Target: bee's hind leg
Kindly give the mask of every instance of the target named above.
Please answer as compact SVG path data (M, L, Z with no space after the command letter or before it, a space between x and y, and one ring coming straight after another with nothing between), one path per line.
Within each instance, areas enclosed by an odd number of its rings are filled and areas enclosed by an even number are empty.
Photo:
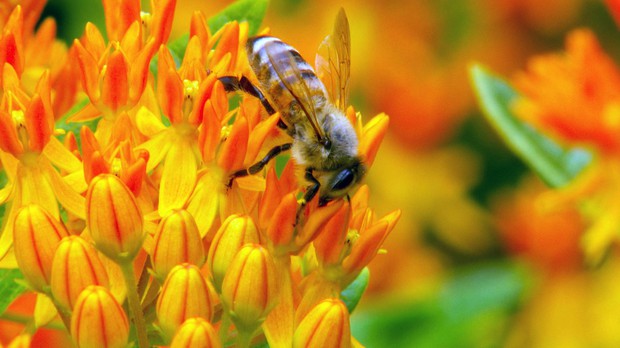
M261 103L269 115L274 115L276 111L260 90L259 88L252 84L250 80L246 76L241 76L241 78L234 76L223 76L217 79L224 85L226 91L230 92L239 90L249 94L259 99ZM287 129L286 124L280 119L278 122L278 127L282 129Z
M259 172L274 158L281 153L290 149L293 143L286 143L274 147L259 161L247 168L235 171L230 177L229 181L227 186L230 188L234 179L236 178L255 174Z

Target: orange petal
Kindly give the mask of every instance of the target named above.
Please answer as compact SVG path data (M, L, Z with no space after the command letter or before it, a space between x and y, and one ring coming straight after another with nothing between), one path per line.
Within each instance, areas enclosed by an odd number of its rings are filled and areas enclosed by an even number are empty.
M46 111L40 96L36 94L32 99L31 103L26 111L25 117L26 129L28 130L29 138L29 148L34 151L41 152L47 143L51 136L52 132L51 125L47 122L49 117L46 117Z
M155 2L155 7L153 10L153 22L151 32L151 36L153 36L157 45L166 43L170 34L172 27L171 23L173 19L176 5L176 0L162 0Z
M119 108L127 105L129 96L128 63L122 51L118 50L118 49L111 53L107 63L107 68L104 75L101 87L102 91L102 101L114 111L118 110Z
M205 15L202 11L194 11L194 12L191 18L189 35L192 37L197 36L199 39L202 47L206 49L208 46L210 34Z
M244 117L238 117L232 127L230 134L225 142L221 145L220 155L218 159L218 164L224 171L229 172L235 169L239 169L243 168L243 162L246 152L249 133L247 121Z
M360 141L360 154L364 157L364 161L367 167L371 166L381 143L387 131L389 123L389 117L383 113L376 116L364 126L362 137Z
M176 70L173 58L168 50L165 46L161 46L159 50L157 95L160 102L162 113L167 116L171 123L173 124L182 122L182 108L184 92L184 88L183 83Z
M225 25L225 27L221 30L223 31L222 36L219 41L213 55L212 61L217 63L229 52L231 56L229 66L224 70L227 71L232 70L232 69L236 63L238 51L239 43L239 26L238 22L234 21Z
M351 208L348 204L344 204L341 208L329 221L322 230L322 231L314 240L313 244L315 248L317 258L321 264L326 265L339 264L343 253L348 230Z
M110 40L114 40L119 41L133 22L140 21L140 0L103 0L103 4L106 22L106 29Z
M296 194L293 192L286 195L280 200L273 203L279 203L275 209L271 210L272 214L267 227L266 234L272 244L276 247L282 247L287 248L293 240L296 222L297 212L299 206L296 198Z
M99 70L96 58L76 39L74 42L74 47L76 47L77 53L77 57L81 73L82 85L90 99L94 104L100 99L99 88Z
M150 39L140 52L135 60L132 64L129 77L130 89L130 94L129 98L132 103L137 103L145 89L149 74L149 65L154 54L157 48L156 42Z
M16 129L11 116L6 112L4 110L0 110L0 149L15 156L19 156L24 150L22 143L19 141Z
M82 219L85 219L85 201L83 196L72 187L68 185L52 165L48 163L44 168L46 173L46 177L49 181L54 194L59 203L69 212Z
M262 148L265 141L268 135L274 130L280 117L278 112L265 120L259 123L252 131L249 136L247 152L244 161L244 165L249 166L255 162L259 153Z

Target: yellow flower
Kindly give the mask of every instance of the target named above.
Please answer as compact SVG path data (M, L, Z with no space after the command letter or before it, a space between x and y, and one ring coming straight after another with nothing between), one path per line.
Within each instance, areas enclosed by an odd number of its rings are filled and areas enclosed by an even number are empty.
M155 237L154 245L151 257L154 271L161 279L165 279L170 270L177 265L183 263L189 263L201 266L204 261L205 255L204 247L200 235L193 217L185 210L177 210L172 213L160 221Z
M188 319L194 317L201 317L210 322L213 315L214 309L214 301L206 280L195 265L184 263L173 268L168 275L160 293L156 308L160 327L168 339L172 338L179 327Z
M216 289L221 289L223 278L228 271L233 260L238 251L247 243L260 243L260 237L256 226L252 218L246 215L230 215L224 222L213 238L208 253L207 263Z
M79 348L93 348L97 347L106 348L121 348L126 347L129 336L129 324L126 316L122 308L117 302L108 290L100 286L91 285L82 291L77 299L71 321L71 334Z
M206 320L199 317L187 319L179 329L173 339L170 346L172 348L218 348L222 346L216 333L212 325Z
M45 288L49 285L52 269L52 261L60 240L68 235L64 226L38 205L31 204L20 209L16 214L14 231L15 235L14 241L15 255L18 264L25 278L34 289L41 292L45 292Z
M327 299L316 305L304 318L297 327L293 342L293 347L298 348L322 347L345 348L351 346L351 336L348 310L342 301L335 299Z
M142 214L132 193L120 179L110 174L102 174L93 179L89 187L86 197L86 220L92 238L98 250L111 259L117 261L133 260L142 246L145 235L143 228L143 219Z
M266 249L256 244L246 244L235 256L227 271L223 281L221 298L225 309L230 315L238 330L250 335L261 325L270 311L277 304L277 281L274 262Z
M51 289L54 299L61 305L68 309L72 309L75 303L77 298L84 289L90 285L99 285L108 288L109 284L107 272L96 251L93 246L80 237L76 236L69 236L62 239L58 245L52 264L51 277Z

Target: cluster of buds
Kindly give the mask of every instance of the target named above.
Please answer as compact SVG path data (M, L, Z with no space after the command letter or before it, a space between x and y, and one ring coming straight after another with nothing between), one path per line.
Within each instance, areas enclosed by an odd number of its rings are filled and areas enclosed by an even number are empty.
M304 206L297 200L303 189L296 178L294 162L277 171L271 163L260 173L229 182L231 174L258 161L281 136L277 128L278 114L268 117L259 100L244 95L237 107L229 108L229 96L217 77L226 75L251 76L244 47L249 34L249 23L232 21L212 32L202 12L192 15L188 41L179 66L167 44L175 0L154 1L151 15L141 11L139 0L104 0L108 42L97 27L88 23L83 36L67 48L54 38L55 23L50 19L35 32L31 14L39 13L45 1L31 1L14 7L0 23L4 25L0 42L1 88L0 119L0 160L9 182L0 192L0 203L11 202L0 239L0 267L19 267L31 289L39 293L35 321L39 327L59 316L78 347L123 347L133 342L141 347L165 343L177 347L221 347L235 342L242 348L266 339L270 346L320 346L349 347L354 341L350 334L349 312L339 295L375 257L400 216L399 210L379 219L368 206L368 188L364 185L348 200L337 200L319 208L315 199ZM370 167L387 127L388 118L381 113L364 126L358 114L350 107L347 114L360 136L360 152ZM63 114L82 99L84 107L69 118L75 123L98 119L76 133L62 134L55 125ZM58 60L41 61L28 53L42 48L53 51Z

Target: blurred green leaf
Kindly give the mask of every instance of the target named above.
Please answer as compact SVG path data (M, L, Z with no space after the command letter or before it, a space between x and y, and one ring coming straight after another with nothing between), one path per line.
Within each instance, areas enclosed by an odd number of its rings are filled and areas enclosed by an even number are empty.
M208 23L211 33L214 33L227 23L235 20L239 22L247 21L249 24L249 35L251 36L256 34L261 24L266 12L269 1L267 0L238 0L227 7L219 13L208 20Z
M370 272L368 268L364 268L355 280L346 288L341 292L340 297L347 307L349 313L352 313L359 302L367 287L369 282L370 276Z
M477 347L500 347L512 315L521 302L530 285L529 274L522 268L510 263L495 263L481 264L458 271L444 283L440 290L425 298L417 298L413 300L384 303L377 307L369 309L360 309L352 316L352 333L364 345L370 347Z
M506 82L495 76L479 65L475 65L469 70L481 109L489 122L502 137L510 148L519 156L548 184L553 187L560 187L566 185L584 169L592 161L592 154L585 149L575 147L566 149L535 129L515 117L510 109L511 104L518 98L517 92Z
M13 301L16 298L26 290L26 287L19 282L15 281L23 279L23 275L21 273L18 269L0 269L0 314L4 313L7 308Z

